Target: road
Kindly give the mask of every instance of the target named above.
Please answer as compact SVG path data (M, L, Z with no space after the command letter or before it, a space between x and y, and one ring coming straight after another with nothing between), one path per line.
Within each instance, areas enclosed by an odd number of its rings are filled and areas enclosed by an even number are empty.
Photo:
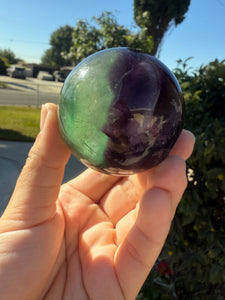
M29 92L24 92L7 89L0 89L0 105L12 105L39 106L44 103L49 102L58 103L59 95L59 93L55 94L51 93Z
M0 88L0 105L24 105L39 106L43 103L49 102L58 103L60 91L62 87L62 83L51 82L47 81L43 81L33 78L28 78L25 80L12 78L5 76L0 76L0 81L6 84L8 88Z

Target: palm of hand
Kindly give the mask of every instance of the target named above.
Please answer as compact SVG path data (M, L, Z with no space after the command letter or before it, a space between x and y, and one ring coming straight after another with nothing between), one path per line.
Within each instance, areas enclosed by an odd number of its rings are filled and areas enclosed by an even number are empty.
M60 219L57 230L61 239L58 240L60 251L57 257L53 271L47 286L43 289L44 299L109 299L109 294L112 299L133 299L124 297L118 276L119 268L117 268L116 260L118 249L130 229L135 222L138 209L137 203L140 199L143 189L136 176L121 179L118 177L113 177L101 174L88 170L85 174L69 183L62 186L59 196L58 205L58 212ZM137 293L137 287L135 287L135 293ZM62 237L62 231L64 231L63 238Z
M15 294L23 295L23 300L40 299L74 299L135 299L137 294L160 252L169 230L171 221L186 184L185 165L184 161L180 156L172 155L165 160L161 165L147 172L136 175L121 178L100 174L91 170L86 171L80 176L61 187L57 202L45 203L45 207L41 207L38 202L34 201L33 207L29 207L26 214L26 207L21 207L22 222L18 222L18 218L20 207L14 205L12 196L12 206L9 210L11 215L14 209L18 214L15 222L10 221L8 231L6 221L4 228L0 227L0 231L5 233L7 240L7 248L6 252L16 254L15 259L11 261L7 268L8 273L3 277L7 280L7 275L13 283ZM40 210L36 215L32 215L33 211ZM8 219L7 210L4 219ZM2 240L0 238L0 250Z
M90 169L77 178L63 186L59 194L58 207L59 214L65 222L61 228L65 226L64 237L59 241L61 249L55 264L54 274L51 278L51 285L47 293L46 299L70 299L134 299L158 256L169 229L172 218L186 183L184 160L177 156L171 156L161 164L161 166L141 174L122 178L109 176L97 173ZM143 201L142 197L146 187L152 189L146 196L147 200ZM162 186L171 192L154 189L157 185L158 189ZM156 201L149 205L148 200L152 196ZM144 205L140 205L141 198ZM59 295L59 281L61 286Z

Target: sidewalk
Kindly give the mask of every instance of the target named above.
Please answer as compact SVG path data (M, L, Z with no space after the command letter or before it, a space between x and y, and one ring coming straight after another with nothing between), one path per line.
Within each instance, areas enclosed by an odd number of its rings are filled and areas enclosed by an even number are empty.
M33 143L27 142L23 142L1 141L0 139L0 216L1 216L10 198L15 186L18 177L24 165L29 151ZM81 173L81 172L87 168L72 155L66 167L63 182L66 182Z

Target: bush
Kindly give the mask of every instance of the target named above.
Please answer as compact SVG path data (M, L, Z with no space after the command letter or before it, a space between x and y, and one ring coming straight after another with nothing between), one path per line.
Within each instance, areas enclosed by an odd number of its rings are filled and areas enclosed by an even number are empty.
M0 57L0 75L6 75L6 67L4 62Z
M225 291L225 105L225 62L216 60L208 65L201 68L190 76L186 61L180 64L175 71L183 90L186 104L186 120L185 127L193 132L196 137L196 144L193 154L187 163L189 183L188 187L179 206L168 238L158 262L143 287L138 299L186 299L191 300L224 299Z

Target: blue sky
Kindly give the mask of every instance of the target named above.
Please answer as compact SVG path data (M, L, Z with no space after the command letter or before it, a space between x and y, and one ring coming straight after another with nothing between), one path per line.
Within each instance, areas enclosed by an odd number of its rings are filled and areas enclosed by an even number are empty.
M90 21L93 16L98 16L105 10L113 12L116 16L119 24L124 25L129 28L134 27L133 12L133 0L115 0L111 1L101 0L39 0L37 1L19 0L2 1L0 3L0 49L10 48L17 56L29 62L38 62L46 49L49 48L49 44L50 35L61 26L67 25L75 26L78 19L85 18ZM191 4L185 20L182 24L168 32L165 37L162 46L160 54L160 59L172 69L176 66L176 61L181 58L183 60L189 57L193 57L189 64L195 68L208 63L216 58L220 60L225 59L225 0L191 0Z

